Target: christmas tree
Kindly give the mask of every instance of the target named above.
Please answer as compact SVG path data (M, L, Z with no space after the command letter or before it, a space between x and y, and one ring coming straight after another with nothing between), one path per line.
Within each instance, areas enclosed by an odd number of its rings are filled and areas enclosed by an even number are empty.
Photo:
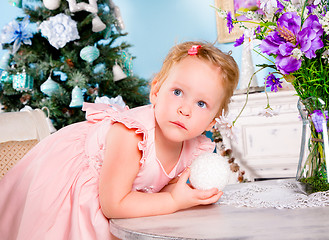
M26 16L17 18L6 25L1 32L0 39L3 49L7 49L8 53L3 56L0 63L1 74L0 85L0 102L4 107L4 111L17 111L26 106L33 108L39 108L48 107L54 126L58 129L69 124L84 120L84 113L81 109L83 101L94 102L97 97L107 96L111 99L116 99L121 96L128 107L133 107L146 104L148 94L147 81L132 75L132 58L128 51L131 45L119 39L127 34L121 32L124 27L118 7L110 0L90 0L86 2L52 0L34 1L30 4L22 4L21 0L9 0L18 7L22 7Z

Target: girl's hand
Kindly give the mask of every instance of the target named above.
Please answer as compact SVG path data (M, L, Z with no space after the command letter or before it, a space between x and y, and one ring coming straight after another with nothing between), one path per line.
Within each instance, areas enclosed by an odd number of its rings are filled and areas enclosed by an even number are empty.
M168 189L171 194L174 201L177 207L177 210L188 208L199 205L205 205L217 202L223 193L216 188L214 188L207 190L201 190L192 188L186 183L189 177L190 173L190 169L188 167L181 175L177 183L171 184L174 185L169 188Z

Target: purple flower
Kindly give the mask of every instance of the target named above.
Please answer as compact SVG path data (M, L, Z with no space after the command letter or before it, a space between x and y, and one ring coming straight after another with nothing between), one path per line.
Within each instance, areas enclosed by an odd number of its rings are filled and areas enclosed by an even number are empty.
M292 56L284 57L286 56L278 55L275 61L276 66L279 71L284 74L288 74L297 71L301 66L301 59L299 59L299 60Z
M277 7L278 9L275 13L275 14L280 13L284 10L284 5L278 0L277 1Z
M306 8L307 8L309 13L312 13L317 7L317 5L311 4L307 5Z
M236 47L242 45L244 41L244 33L241 37L237 38L233 46Z
M279 46L284 43L285 43L285 40L281 37L277 31L272 31L274 32L270 32L262 42L260 46L261 51L269 55L274 54L276 55L279 54Z
M321 110L314 110L312 114L311 113L311 118L314 124L315 128L317 132L323 132L323 127L322 125L324 121L324 116ZM328 111L324 111L324 113L326 117L326 122L328 119Z
M321 39L322 33L323 35L323 30L322 26L319 22L319 21L318 17L314 15L310 15L305 21L302 28L297 37L297 41L298 41L301 47L301 51L304 52L305 56L306 57L310 59L316 57L315 51L323 47L323 43Z
M231 11L229 11L227 15L227 19L226 17L227 21L227 25L229 32L230 34L233 29L234 28L231 14Z
M277 23L277 30L282 37L287 41L289 41L294 40L289 38L293 37L294 39L300 30L301 24L301 20L300 16L298 16L296 12L287 12L283 14L282 15L278 20Z
M277 20L277 29L267 35L260 46L261 51L269 55L273 54L277 55L275 61L276 66L282 74L287 74L296 71L301 67L301 59L293 55L293 50L297 48L304 54L304 56L310 59L316 57L315 51L323 47L323 43L321 39L323 32L323 30L317 16L313 15L310 15L301 26L301 19L296 12L286 12Z
M267 83L266 87L271 87L271 91L277 92L278 91L278 87L282 88L281 82L282 83L279 79L275 77L273 73L271 73L267 76L266 81L266 85Z
M261 32L261 28L262 27L258 26L255 31L255 33L260 33Z
M295 47L295 45L289 42L287 42L280 44L280 45L278 49L279 51L279 55L286 56L290 56Z

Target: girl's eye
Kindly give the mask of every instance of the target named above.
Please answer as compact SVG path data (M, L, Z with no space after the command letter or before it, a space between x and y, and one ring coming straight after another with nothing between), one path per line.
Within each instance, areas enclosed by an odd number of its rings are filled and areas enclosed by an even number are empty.
M180 89L175 89L173 92L175 96L181 96L182 92Z
M197 102L198 107L202 108L206 108L206 103L203 101L198 101L198 104Z

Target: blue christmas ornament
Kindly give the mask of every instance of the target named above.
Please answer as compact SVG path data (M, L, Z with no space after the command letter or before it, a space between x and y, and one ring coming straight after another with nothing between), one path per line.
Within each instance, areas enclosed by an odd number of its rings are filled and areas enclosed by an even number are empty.
M16 52L19 48L21 44L22 43L30 45L32 44L31 38L34 36L28 28L29 20L29 16L26 16L23 20L22 22L18 22L15 20L12 21L5 26L4 27L0 35L0 43L4 44L9 43L7 44L13 43L13 47L12 54L15 54Z
M83 48L80 52L80 57L84 60L90 63L91 63L96 59L99 57L100 53L99 51L96 47L92 46L87 46Z
M9 0L8 2L13 6L15 7L22 8L22 0Z
M62 81L66 81L68 77L66 73L59 71L53 71L53 75L56 76L60 76L60 80Z
M132 57L128 52L124 51L121 52L121 57L123 61L122 62L124 66L124 71L127 76L131 76L133 74L132 67L133 69L132 62Z
M13 81L13 88L18 91L31 91L33 88L33 78L24 71L26 70L23 70L23 73L19 73L15 75L14 74Z
M5 70L8 66L10 60L12 56L8 51L2 56L2 57L0 61L0 69Z
M52 80L50 76L49 76L47 80L40 86L40 90L45 94L49 96L51 96L55 91L59 89L59 84L53 80Z
M97 64L94 68L93 73L96 74L104 73L106 68L106 67L104 63L101 63Z
M72 99L70 104L69 107L76 108L82 107L84 101L83 96L82 90L77 86L76 85L72 91Z
M11 75L6 71L2 71L0 81L2 83L7 83L5 82L12 83L13 79L13 75Z

